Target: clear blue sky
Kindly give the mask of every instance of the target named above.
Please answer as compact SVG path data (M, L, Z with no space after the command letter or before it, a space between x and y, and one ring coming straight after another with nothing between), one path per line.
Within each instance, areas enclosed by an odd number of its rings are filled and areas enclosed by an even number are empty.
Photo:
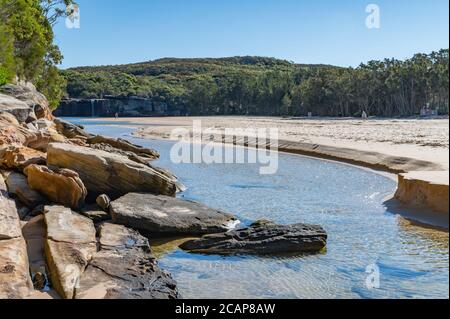
M372 59L391 57L402 59L419 52L427 53L436 50L449 47L449 0L233 0L77 0L80 6L81 29L67 29L63 20L55 27L56 39L65 57L63 68L90 65L121 64L151 60L164 57L217 57L250 55L267 56L285 59L299 63L320 63L344 66L354 66ZM381 10L381 29L366 29L366 6L371 3L378 4Z

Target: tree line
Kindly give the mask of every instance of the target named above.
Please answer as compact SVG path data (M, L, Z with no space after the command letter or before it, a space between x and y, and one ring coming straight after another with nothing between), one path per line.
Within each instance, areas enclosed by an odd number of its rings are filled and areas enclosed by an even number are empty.
M387 59L380 61L371 61L354 68L345 68L322 65L300 65L277 59L257 57L238 57L218 59L164 59L129 65L89 67L71 69L64 72L68 82L67 97L82 98L101 98L109 95L120 96L135 96L149 98L159 102L166 102L171 110L178 110L180 114L197 115L251 115L302 116L309 115L342 117L359 116L364 112L372 116L411 116L419 114L421 109L426 106L439 110L440 114L448 114L449 94L448 88L449 84L449 52L447 48L428 54L417 54L408 60Z

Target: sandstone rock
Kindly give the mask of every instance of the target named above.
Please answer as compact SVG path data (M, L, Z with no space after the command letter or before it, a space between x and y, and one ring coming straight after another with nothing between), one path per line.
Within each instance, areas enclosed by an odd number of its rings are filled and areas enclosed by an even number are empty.
M58 293L65 299L72 299L81 275L85 269L89 261L96 252L96 231L93 222L87 218L73 212L67 208L59 206L47 206L44 218L47 229L45 245L45 253L53 286Z
M21 230L26 241L31 274L34 287L38 290L42 290L47 287L48 281L48 276L46 268L45 255L44 251L45 243L45 232L46 234L44 216L40 215L31 219Z
M6 179L6 183L9 193L14 195L26 206L31 209L35 208L37 206L42 205L47 203L47 199L43 197L40 193L32 189L28 184L27 178L22 174L14 172L11 172Z
M20 222L15 202L9 197L6 185L4 179L2 175L0 175L0 240L11 239L22 237Z
M29 165L34 164L46 164L46 154L36 150L23 146L10 146L0 150L0 167L8 169L15 169L22 170Z
M87 195L87 191L77 173L68 169L62 169L55 171L53 171L45 166L31 165L25 169L25 173L28 177L28 183L31 188L38 191L53 202L59 204L70 207L74 209L80 209L84 204L85 199Z
M34 138L29 138L25 145L26 145L31 148L42 151L43 152L47 152L48 145L52 143L67 143L68 141L65 137L61 135L54 130L50 129L46 129L48 130L40 130L35 133L33 137Z
M286 226L277 225L271 222L259 221L247 228L220 234L208 235L200 239L187 242L180 246L182 249L193 252L212 254L254 254L258 255L291 253L293 254L317 252L323 249L326 245L327 239L327 235L325 231L322 227L314 225L298 224Z
M161 270L151 256L148 241L138 233L122 226L106 223L100 228L100 237L101 251L95 254L80 279L76 294L76 299L177 299L178 295L175 282L169 274Z
M95 223L103 222L104 221L111 220L111 217L109 213L103 210L96 204L92 205L86 205L82 208L80 213L84 216L90 219Z
M25 123L30 116L30 114L34 112L27 104L13 97L4 94L0 94L0 112L6 112L11 114L15 116L19 123Z
M30 295L33 287L29 273L29 266L27 254L27 248L24 239L21 237L7 240L0 240L0 299L23 299Z
M44 95L37 91L33 84L28 82L17 85L10 84L0 87L0 92L13 97L26 103L33 113L37 119L44 118L50 120L54 120L50 110L48 101Z
M145 148L131 143L126 140L122 139L116 139L102 136L98 135L87 139L87 143L92 145L101 144L105 144L125 152L130 152L142 157L149 158L147 159L153 160L159 158L160 156L158 152L152 149Z
M64 136L70 139L73 138L81 138L86 139L91 137L92 135L86 132L78 126L75 125L66 121L56 118L54 121L57 131Z
M111 202L110 210L114 222L120 224L152 234L203 234L223 232L228 230L231 224L236 220L234 216L205 206L195 202L182 200L165 196L155 196L150 194L136 193L130 193L115 201Z
M49 145L48 151L47 164L76 171L80 176L93 199L102 194L106 194L114 199L131 192L141 191L165 195L174 196L177 190L177 186L171 179L150 167L136 163L122 156L84 147L58 143L54 143Z
M111 201L109 197L107 195L103 194L99 196L98 196L96 200L97 205L105 211L107 211L109 212L110 203Z

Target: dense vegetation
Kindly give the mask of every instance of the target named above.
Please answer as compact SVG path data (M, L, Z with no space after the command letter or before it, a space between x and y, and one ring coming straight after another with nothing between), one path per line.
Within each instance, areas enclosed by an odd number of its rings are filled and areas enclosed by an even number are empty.
M65 90L65 78L61 76L57 66L62 61L62 56L57 46L53 44L54 35L52 28L58 17L65 15L67 5L74 2L71 0L0 0L0 85L17 80L22 81L29 81L35 84L39 90L47 96L52 107L56 107Z
M447 49L429 54L419 54L405 61L390 59L382 61L372 61L355 68L341 68L323 65L300 65L270 58L252 57L240 57L216 59L164 59L142 63L125 65L75 68L64 72L68 81L67 92L70 97L83 98L101 98L109 95L120 96L136 96L150 98L156 101L166 102L172 110L179 110L182 114L197 115L283 115L289 116L306 115L311 111L314 115L331 116L359 116L365 110L369 115L386 116L406 116L418 114L423 106L429 103L431 108L439 108L440 113L448 114L449 95L448 90L449 73L448 66L449 58Z

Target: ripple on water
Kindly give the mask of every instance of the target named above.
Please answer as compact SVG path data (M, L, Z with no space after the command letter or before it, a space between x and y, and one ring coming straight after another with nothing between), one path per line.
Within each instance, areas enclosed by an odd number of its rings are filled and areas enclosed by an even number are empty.
M118 127L105 127L86 125L90 132L122 137L126 136L135 143L156 148L163 154L158 164L173 171L189 189L181 197L201 201L208 205L235 213L245 223L264 218L284 224L304 222L322 225L329 234L329 242L326 252L317 255L286 258L230 257L192 255L178 250L175 245L165 244L165 251L158 251L161 266L174 274L184 298L216 298L445 298L449 298L449 284L448 233L416 226L387 211L383 204L384 199L395 190L395 182L383 176L351 166L280 153L278 174L266 176L259 175L259 167L255 165L206 165L172 164L168 157L172 143L130 138L130 129ZM375 263L380 269L380 288L371 290L366 287L366 267Z

